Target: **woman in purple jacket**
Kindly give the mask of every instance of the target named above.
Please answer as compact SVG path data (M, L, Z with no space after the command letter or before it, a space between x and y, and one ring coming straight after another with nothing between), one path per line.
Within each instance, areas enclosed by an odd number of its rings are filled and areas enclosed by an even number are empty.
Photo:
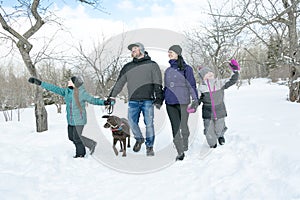
M167 110L168 115L171 123L173 136L173 141L175 145L178 155L175 160L184 160L184 151L188 151L188 139L190 134L188 126L188 118L189 114L187 111L188 106L191 102L191 107L195 111L198 105L198 94L196 86L196 83L193 72L193 68L186 64L181 54L183 49L178 45L174 45L170 47L168 52L170 67L167 68L165 72L164 81L165 86L164 89L165 102ZM192 99L192 104L191 101L191 97Z

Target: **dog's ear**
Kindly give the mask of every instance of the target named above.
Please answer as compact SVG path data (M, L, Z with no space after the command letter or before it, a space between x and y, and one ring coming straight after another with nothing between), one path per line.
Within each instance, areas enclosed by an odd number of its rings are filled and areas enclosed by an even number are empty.
M107 115L103 115L102 118L109 118L111 116Z

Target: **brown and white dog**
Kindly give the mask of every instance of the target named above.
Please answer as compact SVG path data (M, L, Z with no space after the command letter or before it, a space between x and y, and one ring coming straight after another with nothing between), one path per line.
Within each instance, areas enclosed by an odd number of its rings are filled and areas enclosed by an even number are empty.
M118 151L115 146L118 140L120 143L120 148L121 146L120 152L123 152L122 156L125 157L126 155L126 137L128 140L128 149L130 146L130 128L128 122L128 120L124 118L120 118L116 116L112 115L105 115L101 117L107 119L107 121L104 125L104 128L110 128L112 133L113 139L113 149L117 157L118 153Z

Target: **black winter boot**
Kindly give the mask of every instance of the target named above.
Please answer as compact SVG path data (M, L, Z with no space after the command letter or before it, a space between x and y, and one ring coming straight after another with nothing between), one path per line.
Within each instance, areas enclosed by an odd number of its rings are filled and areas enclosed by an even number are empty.
M177 154L176 161L180 160L181 161L184 159L185 155L186 154L182 153L178 155Z
M74 158L84 158L84 155L76 155L74 156L72 157Z
M149 156L154 156L154 154L153 147L147 147L146 150L146 155Z
M144 142L144 139L142 139L139 141L137 140L133 148L134 153L135 152L139 152L141 148L141 146Z
M225 143L225 138L222 136L218 138L218 141L220 145L226 144Z

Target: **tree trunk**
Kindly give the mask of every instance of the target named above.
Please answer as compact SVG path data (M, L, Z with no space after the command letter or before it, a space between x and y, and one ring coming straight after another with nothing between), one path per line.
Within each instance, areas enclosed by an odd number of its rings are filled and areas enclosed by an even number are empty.
M43 99L43 90L39 87L37 87L36 93L35 103L35 107L36 127L36 131L38 132L42 132L48 130L47 115L47 111L46 111ZM38 77L37 74L35 66L34 66L30 57L29 52L26 48L27 47L23 42L19 41L17 45L20 52L23 60L25 64L31 75L31 76Z
M43 99L42 94L41 88L37 88L36 97L35 108L36 126L36 131L38 132L42 132L48 130L47 116L47 112L45 108Z
M285 9L289 9L287 8L291 7L287 13L288 15L288 23L285 24L288 26L289 34L289 57L293 59L294 63L299 61L300 56L300 52L298 50L298 45L297 24L297 17L298 13L297 12L297 8L298 2L296 3L292 1L290 2L294 4L292 7L291 6L287 0L282 0ZM289 95L289 97L290 101L295 102L300 102L299 99L299 80L297 80L300 74L300 67L295 65L291 66L289 70L290 72Z
M298 80L298 78L300 75L300 66L294 66L290 67L290 72L289 89L289 100L293 102L300 102L300 80Z

